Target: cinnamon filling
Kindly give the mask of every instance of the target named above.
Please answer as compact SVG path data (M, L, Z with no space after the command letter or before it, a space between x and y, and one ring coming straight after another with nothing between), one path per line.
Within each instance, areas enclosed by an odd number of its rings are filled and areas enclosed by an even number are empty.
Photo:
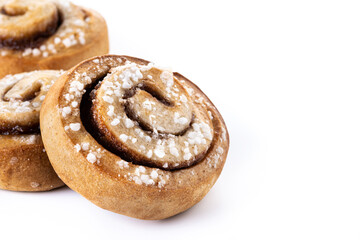
M106 149L111 152L120 157L130 162L133 162L133 158L130 154L126 154L124 150L117 147L110 143L113 142L105 137L100 130L92 112L93 100L93 90L96 89L99 83L105 77L103 76L87 87L80 104L80 117L83 125L88 133L101 145Z
M39 123L39 113L42 102L43 101L48 90L53 83L60 75L60 71L48 70L38 71L17 74L15 75L9 75L2 79L0 79L0 135L36 134L40 134Z
M149 93L156 99L161 103L167 106L174 106L174 103L167 99L162 96L161 95L156 89L149 85L145 84L140 84L128 90L123 98L124 100L129 99L135 95L138 90L143 90ZM136 122L137 122L142 129L147 132L151 135L153 131L152 127L147 123L141 119L138 115L131 107L129 103L130 102L126 102L124 106L127 117ZM174 134L172 135L179 136L180 136L184 134L189 129L192 122L193 121L191 121L188 126L181 131ZM158 137L161 138L166 138L167 136L166 132L158 131L159 132ZM192 120L195 117L193 116Z
M44 30L40 30L36 31L29 35L12 37L0 36L0 48L7 48L15 50L22 50L28 48L34 48L38 47L49 37L56 33L56 32L64 20L61 13L58 9L56 13L52 15L51 20ZM25 14L25 12L10 12L3 8L2 7L0 14L12 17L17 17L21 15ZM0 28L1 30L1 23Z
M40 128L39 124L37 124L26 126L10 126L5 124L1 124L0 122L0 135L9 135L28 134L40 134ZM39 92L40 90L40 85L38 91L32 92L20 100L24 101L29 101L35 98ZM6 96L6 94L2 97L2 99L4 102L8 102L9 100ZM10 89L6 92L7 93L12 89Z
M205 158L208 151L201 152L197 155L195 160L190 164L192 165L181 164L175 167L164 167L163 164L150 161L148 159L144 159L139 155L133 152L125 146L117 144L117 140L110 134L107 134L108 131L105 126L98 121L94 112L94 105L97 90L100 86L106 74L99 78L86 88L86 90L82 97L80 105L80 117L83 125L88 133L101 145L107 150L120 157L124 160L132 163L149 167L154 167L169 171L173 171L186 168L196 164ZM137 114L129 109L128 104L124 104L125 111L128 117L139 124L139 126L149 137L160 139L168 138L168 134L164 133L160 133L154 134L150 126L148 126L137 117ZM123 97L124 100L131 98L139 88L148 92L160 102L168 106L173 106L172 102L164 98L149 86L143 85L139 85L130 89L129 89ZM178 136L184 135L189 129L194 118L194 115L191 122L186 128L175 136Z
M38 123L37 125L31 126L18 126L12 127L5 125L0 125L0 135L11 135L30 134L40 134L40 127Z

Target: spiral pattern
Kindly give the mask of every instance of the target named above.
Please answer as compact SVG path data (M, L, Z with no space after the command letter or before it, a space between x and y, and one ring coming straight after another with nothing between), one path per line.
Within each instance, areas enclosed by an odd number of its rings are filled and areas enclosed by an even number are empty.
M98 16L94 16L94 13L66 1L56 0L0 0L0 56L6 56L12 54L18 54L24 57L28 57L45 58L67 49L84 45L92 38L94 33L90 33L93 26L98 24Z
M73 142L75 151L82 154L88 162L117 177L123 177L138 184L151 185L162 187L169 181L171 171L179 169L187 169L206 159L209 165L215 168L225 150L221 147L214 149L214 144L220 139L214 136L221 136L221 141L227 141L225 126L219 127L219 119L215 120L218 126L214 126L213 114L217 114L210 103L202 95L192 96L194 89L184 82L183 77L168 70L157 67L153 64L143 60L124 56L105 56L86 61L67 73L67 79L59 99L59 111L65 132Z
M112 148L124 153L133 162L166 169L174 169L192 165L209 149L213 134L210 119L206 112L202 109L197 108L192 104L186 91L173 76L172 72L149 66L142 66L134 63L130 63L111 70L97 86L93 94L92 112L94 116L94 125L98 127L101 133Z
M45 71L37 71L13 75L9 75L0 80L0 134L4 135L26 133L39 133L39 114L41 105L49 88L61 74L61 71L49 70Z
M106 55L86 60L63 74L51 88L42 106L40 116L41 132L46 150L52 165L60 178L71 188L102 208L129 216L144 219L163 219L184 211L200 201L208 192L217 180L224 166L229 146L229 138L224 121L215 107L207 97L197 86L180 74L160 68L145 60L126 56Z
M39 124L39 114L42 103L50 87L61 74L61 71L56 71L48 70L46 71L39 71L29 72L13 75L9 75L0 80L0 188L16 191L47 191L58 187L63 186L63 182L57 176L52 167L46 154L40 133Z
M12 0L10 1L1 1L4 3L0 3L1 11L0 18L1 16L0 33L0 45L5 47L14 48L22 48L36 46L37 42L41 41L41 39L52 35L57 29L60 23L60 17L56 6L53 2L47 1Z

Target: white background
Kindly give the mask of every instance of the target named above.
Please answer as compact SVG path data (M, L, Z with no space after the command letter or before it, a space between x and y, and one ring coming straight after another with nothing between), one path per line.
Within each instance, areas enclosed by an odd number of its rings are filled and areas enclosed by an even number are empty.
M137 220L100 209L76 193L67 188L44 193L21 193L0 191L0 239L278 239L360 239L360 92L360 5L358 1L305 0L297 1L225 1L142 1L78 0L74 3L96 9L106 18L110 33L111 53L129 55L146 59L179 72L192 80L211 98L222 114L230 132L231 146L226 165L218 181L210 192L199 204L182 214L163 221L149 221Z

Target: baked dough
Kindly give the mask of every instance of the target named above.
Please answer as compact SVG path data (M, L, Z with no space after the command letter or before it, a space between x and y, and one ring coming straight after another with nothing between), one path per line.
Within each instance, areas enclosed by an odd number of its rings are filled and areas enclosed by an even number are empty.
M114 212L141 219L163 219L179 213L191 207L202 199L214 184L221 172L224 165L229 145L229 139L225 124L220 114L212 103L198 87L180 74L160 68L145 60L126 56L107 55L93 58L79 64L64 74L52 87L41 109L41 132L44 137L44 144L50 160L59 177L70 187L98 206Z
M109 48L107 27L104 19L96 12L92 10L77 6L67 1L55 0L0 0L0 78L8 74L12 74L42 69L69 69L81 61L93 56L100 55L108 53Z
M24 73L13 75L9 75L0 80L0 184L0 188L9 190L20 191L44 191L53 189L64 185L62 181L58 178L49 161L44 148L40 134L39 123L39 115L41 104L44 99L47 92L55 80L60 76L61 72L53 70L44 70Z

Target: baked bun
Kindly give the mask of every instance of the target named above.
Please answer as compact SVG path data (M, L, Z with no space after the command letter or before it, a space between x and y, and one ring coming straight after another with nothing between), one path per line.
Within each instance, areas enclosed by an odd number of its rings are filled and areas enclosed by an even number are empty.
M107 55L86 60L62 75L50 90L41 110L41 131L44 138L44 144L50 160L59 177L70 187L98 206L114 212L141 219L163 219L179 213L191 207L204 197L218 178L224 165L229 145L228 135L225 124L220 114L212 103L200 89L180 74L161 69L144 60L126 56Z
M8 74L12 74L42 69L69 69L81 61L94 56L108 53L109 49L107 27L104 19L96 12L92 10L77 6L67 1L55 0L0 0L0 78Z
M53 70L44 70L18 74L14 75L9 75L0 80L0 179L0 188L9 190L20 191L44 191L53 189L64 185L62 181L58 178L51 165L46 154L41 138L39 126L39 115L41 104L48 90L55 80L60 76L61 72Z

